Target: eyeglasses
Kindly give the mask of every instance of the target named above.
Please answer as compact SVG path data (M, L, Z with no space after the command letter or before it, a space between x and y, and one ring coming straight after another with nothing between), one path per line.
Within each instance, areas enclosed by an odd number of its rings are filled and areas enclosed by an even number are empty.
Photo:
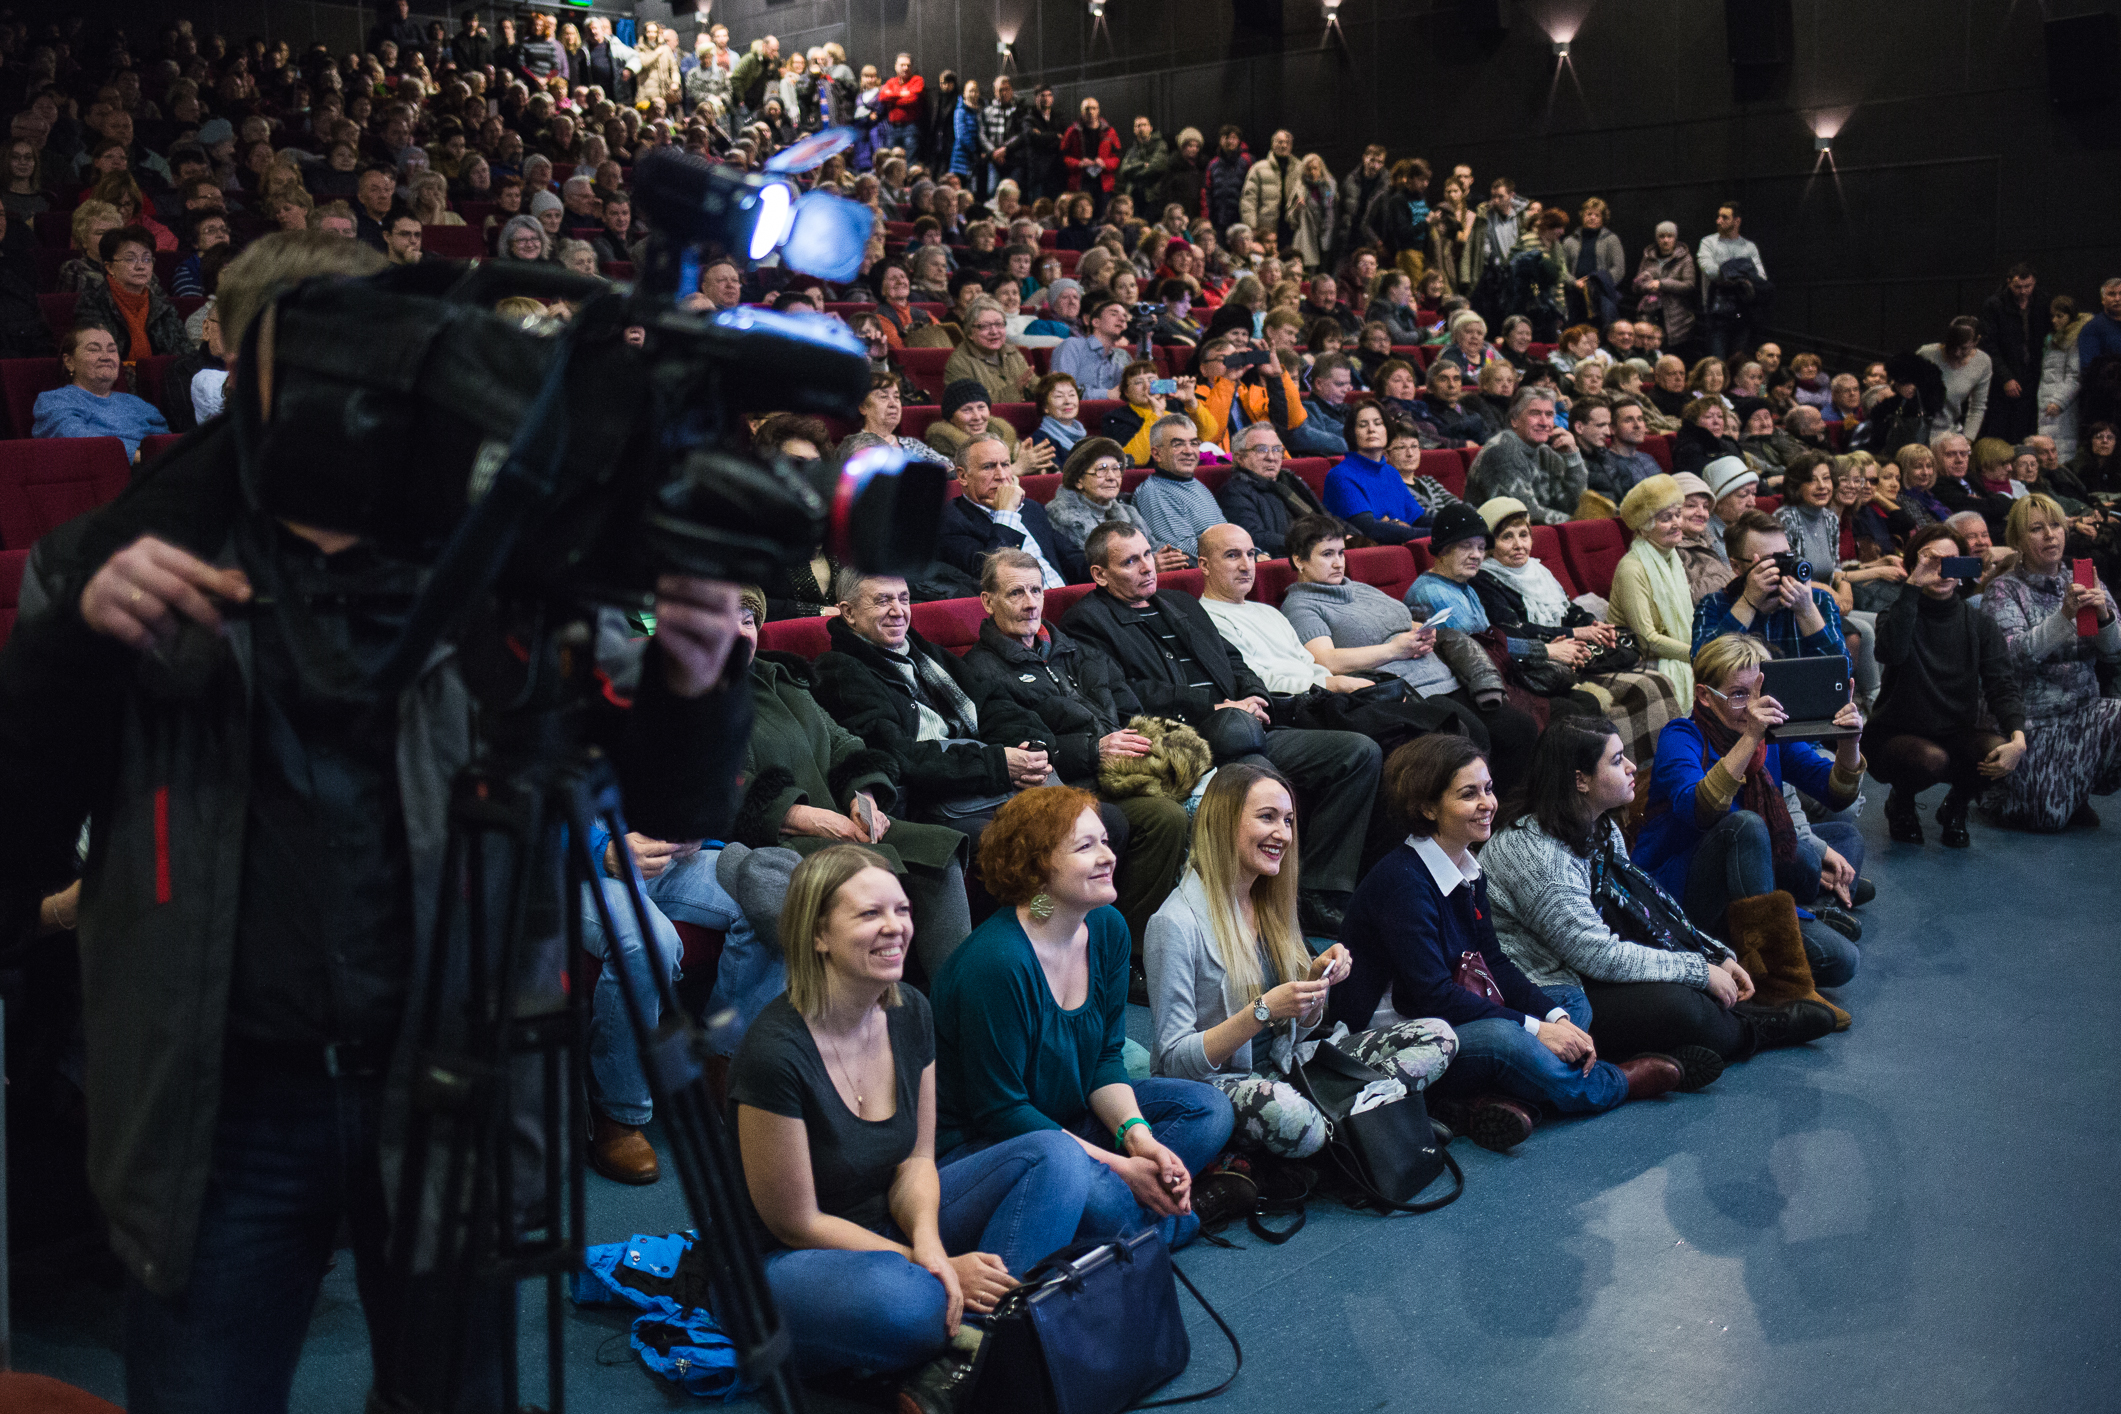
M1090 468L1091 474L1096 475L1112 474L1117 475L1123 475L1124 469L1119 463L1111 461L1099 461Z
M129 253L120 253L112 257L111 263L133 265L152 265L154 256L148 252L136 251Z

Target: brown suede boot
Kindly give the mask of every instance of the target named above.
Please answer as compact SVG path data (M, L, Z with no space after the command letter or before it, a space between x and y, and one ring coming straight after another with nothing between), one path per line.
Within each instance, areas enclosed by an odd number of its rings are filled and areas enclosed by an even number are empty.
M1726 917L1730 945L1755 985L1754 1005L1773 1008L1803 999L1821 1004L1834 1014L1836 1032L1849 1029L1851 1015L1822 997L1816 990L1807 960L1794 900L1788 892L1781 890L1731 901Z
M592 1133L586 1153L590 1166L604 1176L614 1181L632 1185L651 1185L659 1180L659 1164L655 1151L641 1129L621 1124L592 1110Z

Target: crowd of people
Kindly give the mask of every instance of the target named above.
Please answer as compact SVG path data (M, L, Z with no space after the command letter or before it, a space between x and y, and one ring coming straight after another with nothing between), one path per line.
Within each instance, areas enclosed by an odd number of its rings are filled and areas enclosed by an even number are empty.
M222 275L254 250L285 278L420 262L436 228L471 227L482 257L627 279L653 233L627 185L644 152L670 145L746 172L820 127L850 128L855 142L801 180L872 209L876 233L848 281L711 258L680 302L703 313L754 302L847 321L874 373L854 431L788 412L755 419L750 451L808 461L884 445L955 471L934 568L908 580L813 558L742 594L738 620L755 650L770 622L824 617L824 653L755 652L741 802L724 840L595 840L614 887L637 868L653 906L645 938L623 908L610 938L585 900L589 944L608 961L592 1010L590 1162L618 1182L655 1182L651 1103L616 990L617 968L677 970L684 922L726 934L713 1007L739 1016L726 1083L756 1233L805 1370L907 1370L914 1408L953 1408L984 1313L1046 1251L1151 1223L1175 1246L1242 1202L1259 1168L1314 1160L1330 1125L1289 1083L1298 1059L1331 1045L1427 1097L1430 1113L1483 1147L1512 1149L1548 1119L1710 1085L1727 1065L1851 1026L1831 992L1856 976L1872 880L1854 819L1866 775L1884 784L1891 839L1924 842L1916 796L1940 784L1939 840L1965 849L1974 810L1998 830L2087 829L2121 780L2121 627L2107 583L2121 566L2121 277L2083 308L2016 264L1982 307L1907 354L1850 364L1767 337L1772 284L1735 200L1692 245L1666 220L1633 257L1602 199L1568 209L1373 144L1343 178L1278 130L1256 160L1240 128L1119 131L1092 97L1062 115L1050 87L935 75L704 27L690 53L654 22L623 42L605 17L418 23L398 0L355 55L193 31L107 36L0 20L0 108L11 124L0 233L0 354L59 357L68 381L37 398L35 435L144 437L212 422L256 296L223 298ZM1777 736L1789 715L1764 684L1775 659L1846 656L1852 690L1820 741ZM1617 520L1629 540L1606 595L1574 594L1533 551L1542 527ZM978 596L978 642L960 656L913 629L915 602ZM1398 595L1350 575L1351 548L1419 544L1426 569ZM926 434L904 435L909 349L951 350ZM128 368L172 355L161 407L125 389ZM497 313L550 329L568 306L516 296ZM75 325L53 339L35 296L75 293ZM1292 581L1278 603L1254 598L1262 560L1287 559ZM1435 451L1470 455L1461 492L1421 469ZM1153 1045L1129 1058L1129 999L1149 1008ZM40 260L37 232L64 228L69 258ZM373 248L359 259L317 257L324 237ZM1290 457L1329 458L1322 484L1289 470ZM1049 619L1049 592L1089 586Z

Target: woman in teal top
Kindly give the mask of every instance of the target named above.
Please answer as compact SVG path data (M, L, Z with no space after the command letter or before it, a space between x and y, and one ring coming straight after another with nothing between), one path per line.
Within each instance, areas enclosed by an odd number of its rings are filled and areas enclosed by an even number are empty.
M1183 1246L1199 1229L1190 1204L1192 1175L1219 1155L1234 1125L1230 1101L1210 1086L1187 1080L1153 1079L1130 1084L1122 1059L1132 939L1114 904L1114 859L1093 796L1066 786L1024 790L1001 809L982 837L978 864L987 889L1005 906L972 932L943 966L932 988L939 1080L938 1152L945 1167L997 1143L1040 1130L1066 1131L1102 1167L1094 1175L1078 1236L1099 1239L1154 1222L1172 1247Z

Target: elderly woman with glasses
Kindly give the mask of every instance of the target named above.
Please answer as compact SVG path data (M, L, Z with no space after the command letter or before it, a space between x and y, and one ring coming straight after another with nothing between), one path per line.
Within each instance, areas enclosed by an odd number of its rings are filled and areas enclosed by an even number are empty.
M104 233L98 249L106 276L104 282L82 291L76 306L76 322L100 324L117 335L123 360L132 363L149 356L183 352L189 345L182 320L154 277L154 238L144 227L128 225Z
M1111 520L1130 525L1148 535L1145 523L1134 505L1132 494L1122 490L1128 460L1119 443L1107 437L1089 437L1079 442L1061 470L1061 485L1046 507L1047 517L1057 532L1079 548L1085 545L1090 534L1100 525Z

